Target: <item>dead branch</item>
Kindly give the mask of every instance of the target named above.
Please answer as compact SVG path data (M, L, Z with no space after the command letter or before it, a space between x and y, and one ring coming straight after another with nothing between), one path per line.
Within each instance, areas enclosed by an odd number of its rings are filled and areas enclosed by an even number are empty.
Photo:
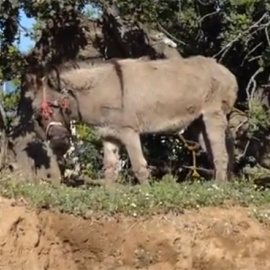
M176 42L180 44L187 45L186 43L178 39L171 34L165 29L163 27L159 22L158 24L159 30L166 34L167 35Z
M261 42L255 46L253 46L255 47L251 49L246 55L243 60L241 64L242 67L244 63L248 57L250 55L264 43L262 42Z
M240 114L241 115L245 116L247 114L245 112L235 107L233 107L232 112L236 112Z
M237 133L237 132L242 126L248 122L248 119L243 120L239 125L237 125L233 133L233 136L236 137Z
M219 10L212 12L205 15L198 20L198 24L199 22L201 24L203 20L209 17L219 13L220 13L220 14L225 12L220 12L220 10Z
M196 167L197 170L210 174L213 174L214 170L212 169L208 169L200 167ZM193 170L193 168L194 167L190 166L183 165L182 167L186 169Z
M269 48L270 46L270 40L268 30L268 25L265 29L265 33L268 44Z
M204 3L204 0L198 0L199 3L204 6L208 6L210 3L206 0Z
M248 148L250 145L251 141L249 138L245 146L243 153L242 153L235 158L239 160L242 158L246 155Z
M256 88L257 84L255 78L257 75L263 71L263 68L261 67L259 67L251 77L247 85L246 89L247 99L248 99L249 111L251 111L254 97L254 95ZM250 90L251 87L251 92Z
M258 56L253 57L248 60L248 62L251 62L258 59L262 58L262 55L258 55Z

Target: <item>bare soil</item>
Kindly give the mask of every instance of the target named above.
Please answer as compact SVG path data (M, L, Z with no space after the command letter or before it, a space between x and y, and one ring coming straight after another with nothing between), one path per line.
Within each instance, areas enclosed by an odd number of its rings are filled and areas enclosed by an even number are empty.
M170 215L145 218L111 217L93 217L85 219L55 212L44 210L38 212L14 201L0 198L0 269L7 270L104 270L131 270L135 269L166 270L260 270L270 270L270 228L250 217L248 208L206 208L198 210L186 211L181 216Z

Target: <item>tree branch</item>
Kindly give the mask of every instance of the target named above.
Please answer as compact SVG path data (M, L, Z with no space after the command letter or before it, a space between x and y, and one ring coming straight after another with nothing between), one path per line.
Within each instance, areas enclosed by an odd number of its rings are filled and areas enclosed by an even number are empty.
M268 43L269 48L270 46L270 40L268 30L268 26L266 26L265 31L266 38Z
M202 21L208 17L212 16L216 14L221 13L218 9L217 11L212 12L205 15L198 20L198 23L202 24L201 23Z
M255 78L257 75L263 71L263 68L261 67L259 67L251 77L247 85L246 89L247 99L248 99L249 111L252 109L252 105L254 97L254 93L256 89L257 84ZM249 91L250 89L251 87L251 91Z
M249 51L244 58L241 64L242 67L244 63L248 57L250 55L258 48L264 43L262 42L261 42L255 46L254 47L254 48Z
M180 44L187 45L187 44L180 40L175 37L171 34L165 29L163 28L159 22L158 23L158 27L160 28L159 30L163 32L176 42Z
M235 42L237 41L246 34L250 32L251 29L257 28L255 32L258 31L258 28L262 27L264 28L270 25L270 21L262 25L259 24L268 16L266 11L258 21L257 21L244 31L240 33L230 42L225 45L218 53L213 56L215 58L221 54L221 58L220 58L219 62L222 61L222 60L226 54Z

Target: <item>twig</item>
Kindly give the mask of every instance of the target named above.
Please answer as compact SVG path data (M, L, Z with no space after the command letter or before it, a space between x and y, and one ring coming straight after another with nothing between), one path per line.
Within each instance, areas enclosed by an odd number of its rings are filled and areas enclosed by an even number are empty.
M202 17L198 20L198 23L200 23L205 19L208 17L209 17L216 14L220 13L219 9L218 11L215 11L207 14Z
M242 67L245 61L248 57L250 55L258 48L264 43L262 42L261 42L255 46L254 47L254 48L249 51L244 58L241 64Z
M236 134L239 129L245 124L248 122L248 119L246 119L241 122L241 123L237 125L234 131L234 136L235 138L237 134Z
M270 46L270 40L268 30L268 25L265 29L265 33L268 44L269 48Z
M212 174L213 172L213 170L211 169L207 169L199 167L196 167L196 169L204 172ZM181 167L188 169L193 170L193 167L192 166L188 166L184 165Z
M160 23L158 23L158 26L162 32L163 32L176 42L180 44L187 45L186 43L178 39L171 34L165 29L162 27Z
M256 89L257 84L255 80L255 77L264 70L263 69L262 67L259 67L256 71L251 77L248 83L246 88L246 92L248 100L249 108L249 112L252 108L252 102L254 97L254 93ZM253 85L251 91L249 91L251 87L251 85Z
M264 84L260 86L263 88L269 88L270 86L270 84Z
M252 29L260 27L259 26L259 25L262 21L267 15L266 11L259 20L253 24L247 29L244 31L240 33L230 42L225 45L218 53L213 56L214 58L222 54L220 60L218 61L222 61L222 60L228 51L234 43L247 33ZM269 21L268 23L264 24L263 23L264 27L267 27L270 23Z
M178 0L178 17L181 12L181 0ZM179 20L179 17L178 18Z
M237 159L243 158L246 154L248 148L250 144L250 140L249 138L245 146L243 153L238 156Z
M205 2L202 0L198 0L199 3L204 6L208 6L210 3L209 2Z
M255 56L249 59L248 62L251 62L260 58L262 58L262 55L257 55L259 56Z
M19 23L19 25L25 33L30 34L31 34L31 30L25 27Z
M246 117L246 113L239 109L235 107L233 107L232 112L237 112L241 115L245 115Z
M236 137L236 134L239 129L245 124L248 122L247 114L239 109L235 107L233 107L232 112L232 113L235 112L239 114L231 114L230 119L231 121L235 115L237 117L239 115L243 116L246 118L239 123L241 124L238 124L235 128L234 133L233 131L233 136Z
M242 155L243 157L245 155L250 144L250 139L249 139L245 147L244 151Z

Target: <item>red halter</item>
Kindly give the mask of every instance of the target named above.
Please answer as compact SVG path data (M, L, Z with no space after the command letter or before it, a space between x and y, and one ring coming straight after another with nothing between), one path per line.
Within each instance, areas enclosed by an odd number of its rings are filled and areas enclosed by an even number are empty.
M61 108L66 109L68 108L68 97L63 97L63 98L59 100L59 104Z
M51 116L52 115L52 111L47 100L43 100L41 105L42 115L47 121Z

